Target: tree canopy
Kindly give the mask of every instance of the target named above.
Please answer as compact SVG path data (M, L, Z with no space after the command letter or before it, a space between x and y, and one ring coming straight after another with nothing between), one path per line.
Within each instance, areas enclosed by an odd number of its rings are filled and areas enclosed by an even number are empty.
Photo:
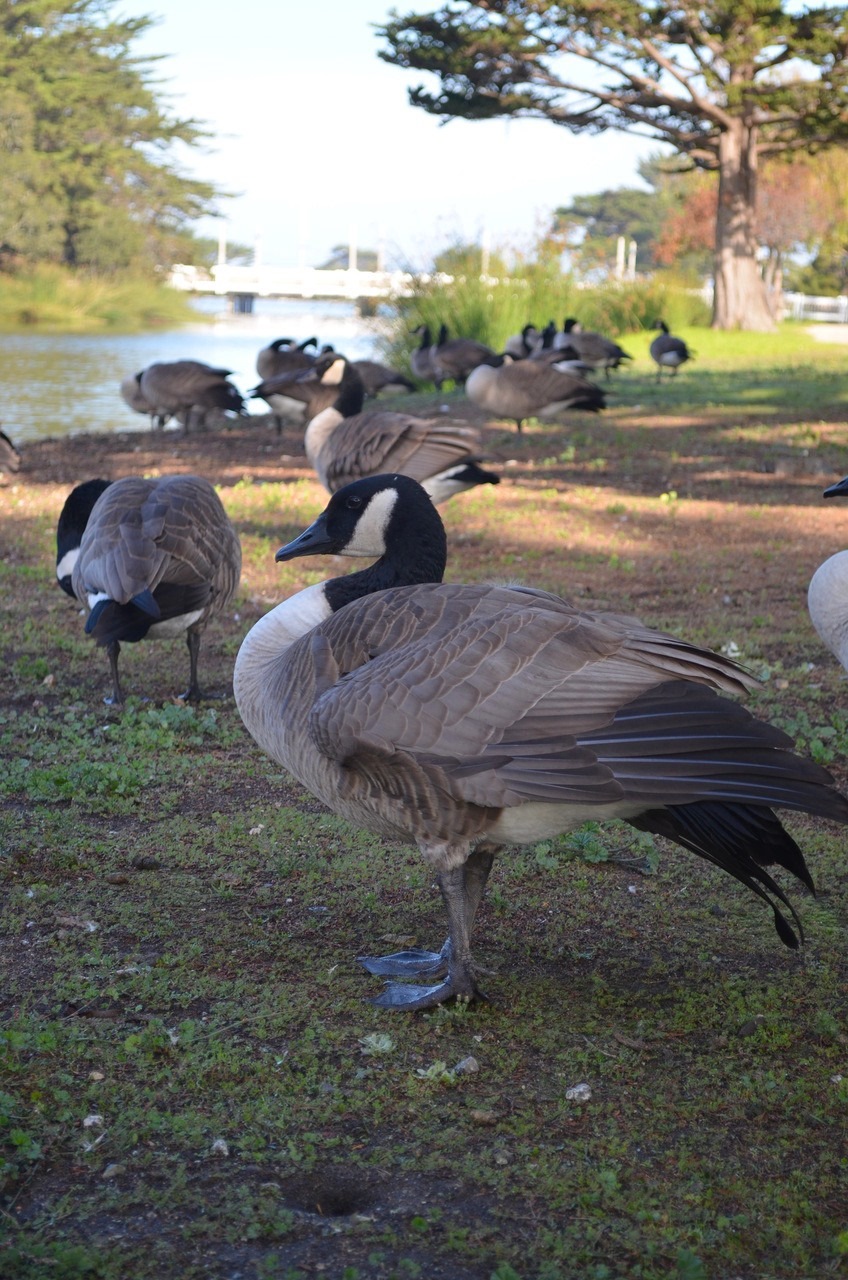
M158 59L136 56L132 46L153 21L152 17L114 17L115 0L74 0L62 5L49 0L0 0L0 162L3 172L3 192L0 201L0 253L3 259L49 260L106 271L133 266L167 265L178 259L191 260L190 221L215 209L215 199L223 194L211 184L185 176L170 152L175 143L195 147L208 136L198 121L171 113L154 72Z
M725 327L769 327L772 318L758 268L755 223L757 166L762 157L820 148L848 140L848 28L844 4L805 8L772 0L711 0L698 4L668 0L568 0L458 0L426 14L390 14L380 33L386 44L378 56L398 67L435 74L437 85L418 84L409 91L411 103L443 118L542 117L571 131L626 130L667 143L692 165L720 173L715 242L716 324Z

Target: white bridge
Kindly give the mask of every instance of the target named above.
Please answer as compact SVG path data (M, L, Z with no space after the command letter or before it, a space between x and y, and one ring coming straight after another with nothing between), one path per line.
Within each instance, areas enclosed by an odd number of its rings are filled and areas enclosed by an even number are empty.
M250 312L254 297L313 298L355 300L361 298L387 298L410 295L414 277L406 272L364 271L349 267L345 269L287 268L268 266L241 266L219 263L207 270L186 264L173 265L167 281L173 288L187 292L228 296L233 299L234 310Z

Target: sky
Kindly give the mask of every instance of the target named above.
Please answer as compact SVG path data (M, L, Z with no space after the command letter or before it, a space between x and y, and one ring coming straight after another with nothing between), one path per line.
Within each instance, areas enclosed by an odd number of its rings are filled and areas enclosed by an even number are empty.
M353 243L364 249L383 248L386 265L425 270L438 250L461 240L527 251L550 222L552 211L575 196L621 185L640 185L636 164L658 144L621 133L579 137L543 120L453 121L447 125L408 103L407 90L422 77L380 61L375 26L385 22L393 0L323 0L319 6L280 0L206 0L201 7L190 0L125 0L115 8L120 16L148 15L158 20L133 46L137 55L163 55L155 69L159 90L175 114L201 120L214 138L203 152L181 152L184 170L237 195L223 204L226 240L255 247L263 264L278 266L320 266L335 245ZM221 222L205 219L196 229L218 238ZM400 12L425 11L437 5L424 2L397 6Z

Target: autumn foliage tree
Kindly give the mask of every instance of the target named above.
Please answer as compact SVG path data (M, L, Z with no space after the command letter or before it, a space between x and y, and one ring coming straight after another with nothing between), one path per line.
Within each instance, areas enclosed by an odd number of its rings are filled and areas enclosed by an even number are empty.
M693 165L719 175L714 234L715 327L761 329L772 327L773 317L758 265L756 223L758 169L765 158L829 146L848 139L848 28L845 5L803 8L776 0L707 0L703 3L623 0L457 0L425 14L392 14L379 32L386 44L378 56L402 68L431 74L436 80L410 89L411 103L446 120L457 117L480 121L500 116L544 118L571 131L626 130L667 143Z

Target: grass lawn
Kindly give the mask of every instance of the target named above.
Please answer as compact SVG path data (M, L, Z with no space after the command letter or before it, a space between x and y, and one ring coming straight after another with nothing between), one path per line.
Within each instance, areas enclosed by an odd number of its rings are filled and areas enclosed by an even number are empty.
M503 855L494 869L476 933L489 1002L395 1016L367 1003L381 985L355 963L363 950L441 943L445 921L431 875L416 853L344 826L262 755L243 729L231 696L232 663L244 633L275 601L340 569L317 558L275 566L272 553L322 510L325 498L302 455L302 432L254 419L221 433L76 437L29 446L21 473L1 489L0 858L0 1275L7 1278L363 1280L778 1280L846 1275L848 1268L848 864L845 833L824 822L788 816L819 887L816 899L779 876L802 916L807 944L798 954L781 947L764 903L684 850L613 824ZM848 784L848 700L844 672L821 645L806 615L805 586L820 561L848 544L848 504L823 504L821 488L848 472L848 350L789 326L772 336L682 332L697 356L676 378L656 383L644 333L621 339L634 367L609 379L609 410L515 430L483 419L461 394L410 396L403 405L429 413L441 404L481 425L501 485L454 499L444 510L452 581L522 580L737 653L763 680L751 703ZM244 543L244 581L234 609L209 628L201 652L200 681L218 695L191 709L174 700L188 673L181 641L124 648L125 710L104 707L109 664L84 635L81 615L54 583L55 521L70 486L88 477L192 471L214 479Z

